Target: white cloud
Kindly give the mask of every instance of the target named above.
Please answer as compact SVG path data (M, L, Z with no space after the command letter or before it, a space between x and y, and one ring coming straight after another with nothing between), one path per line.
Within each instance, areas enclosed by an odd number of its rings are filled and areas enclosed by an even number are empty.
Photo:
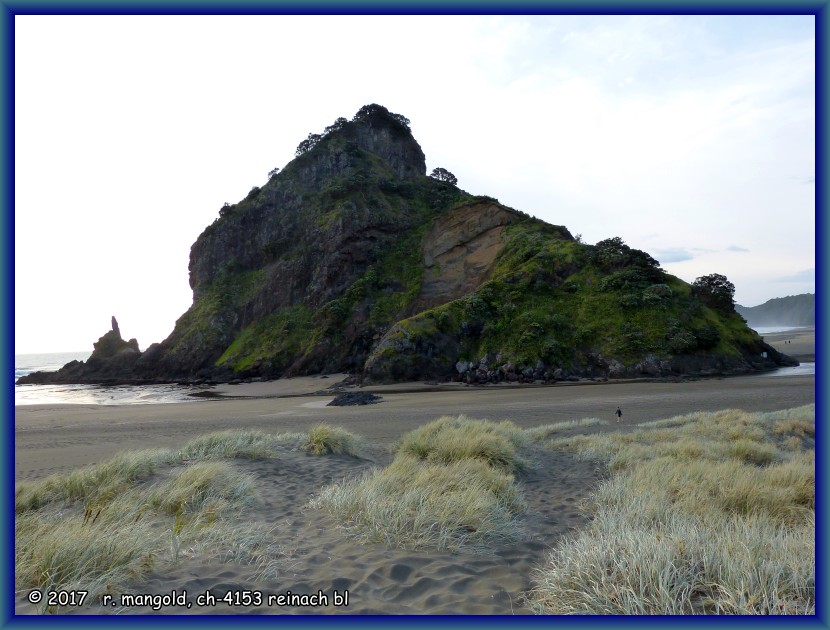
M793 274L785 276L781 276L774 279L776 282L795 283L815 283L815 269L813 268L801 270Z
M654 251L654 255L658 261L662 264L681 262L691 260L695 257L695 253L685 249L679 248L673 248L669 249L659 249Z

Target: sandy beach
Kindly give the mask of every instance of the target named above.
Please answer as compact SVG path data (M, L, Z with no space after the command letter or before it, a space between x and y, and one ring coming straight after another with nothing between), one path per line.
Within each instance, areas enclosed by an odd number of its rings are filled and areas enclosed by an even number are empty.
M794 358L802 362L815 362L815 327L805 327L785 332L769 333L763 335L764 341L777 350Z
M380 404L346 407L327 407L334 395L287 396L293 392L306 393L326 389L336 378L305 377L283 381L222 386L217 391L238 397L167 405L32 405L15 407L15 480L32 479L102 461L120 451L154 447L176 448L200 434L227 429L254 429L275 433L307 430L313 423L324 421L365 437L370 442L389 449L403 433L441 416L462 414L479 419L511 420L523 428L589 417L612 420L616 407L621 405L626 423L650 421L696 411L740 408L749 411L765 411L792 407L814 402L814 375L787 377L750 376L676 383L650 382L607 383L529 387L471 386L434 387L420 383L362 388L383 396Z
M325 592L329 595L328 605L308 608L284 606L161 608L102 608L98 605L75 612L138 614L530 614L521 597L531 585L532 571L563 535L587 522L579 504L606 474L603 467L570 454L536 449L531 454L533 466L516 478L529 507L522 520L526 534L520 542L493 547L488 553L411 551L376 544L360 545L345 536L330 516L307 507L308 500L324 486L391 462L393 444L402 434L441 416L462 414L476 418L513 421L522 428L591 417L610 421L609 425L575 428L571 432L627 431L637 423L698 411L740 408L749 411L770 411L814 403L814 375L771 377L750 376L676 383L662 382L601 383L508 388L504 387L435 386L421 383L363 388L383 396L379 404L348 407L326 406L334 396L316 394L338 380L336 376L222 386L216 392L234 397L178 404L117 406L61 405L16 407L15 480L31 480L107 459L119 451L158 447L175 449L201 434L226 429L254 429L270 433L305 431L321 420L366 438L367 448L360 458L341 455L319 457L288 451L268 461L234 461L234 465L256 478L259 502L240 516L247 521L276 526L284 555L268 575L251 566L219 562L193 553L129 586L126 592L160 594L186 590L189 598L207 590L218 596L233 590L252 590L265 594ZM349 606L334 606L330 594L349 590ZM21 592L17 600L17 613L37 612ZM622 425L614 423L613 412L619 405L624 413Z

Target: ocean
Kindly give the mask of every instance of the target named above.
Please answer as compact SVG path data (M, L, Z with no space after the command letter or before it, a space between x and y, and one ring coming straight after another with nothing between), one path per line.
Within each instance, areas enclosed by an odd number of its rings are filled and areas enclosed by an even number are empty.
M56 404L85 404L108 405L151 404L201 401L206 399L192 396L193 393L207 390L206 386L191 386L171 384L157 385L127 386L71 385L15 385L15 405ZM15 354L14 382L21 376L37 371L56 371L72 360L86 361L92 352L76 352L28 354Z
M805 327L799 326L758 326L756 327L751 327L760 335L764 335L776 333L789 332L801 329Z
M20 377L27 374L38 371L56 371L73 360L86 361L91 355L90 351L84 352L43 353L39 354L15 354L15 381Z

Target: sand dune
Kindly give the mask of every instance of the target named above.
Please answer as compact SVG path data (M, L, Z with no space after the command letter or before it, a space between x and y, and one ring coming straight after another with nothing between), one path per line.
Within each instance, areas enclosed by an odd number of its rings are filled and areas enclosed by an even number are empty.
M702 410L737 407L753 411L782 409L814 402L814 376L764 378L744 377L683 383L640 383L514 388L453 386L431 392L424 384L370 388L384 397L380 404L358 407L329 407L317 405L332 397L303 395L321 389L321 379L294 379L293 390L284 383L229 386L237 398L178 404L114 407L45 406L16 408L16 479L32 479L106 459L121 450L155 447L175 448L201 434L217 430L250 428L275 433L306 430L320 420L366 437L369 446L360 458L342 455L315 457L302 452L287 452L270 461L234 461L234 465L256 477L259 502L239 515L244 521L276 526L283 553L269 569L222 562L186 549L176 564L167 563L123 592L161 594L186 591L190 600L208 591L217 598L234 591L254 591L264 595L326 593L327 606L193 606L189 608L107 607L75 610L85 614L530 614L521 597L529 587L532 571L563 535L587 521L579 506L604 475L603 467L570 454L535 449L531 452L533 465L516 479L529 506L522 522L526 535L517 543L500 545L485 553L395 549L379 544L359 545L345 535L333 518L306 505L323 486L391 462L393 443L407 431L445 414L511 421L524 428L593 416L611 421L611 425L573 428L572 432L628 430L636 423ZM37 612L20 592L15 610L22 614ZM334 606L333 592L349 591L349 606ZM623 426L612 422L617 404L623 408Z

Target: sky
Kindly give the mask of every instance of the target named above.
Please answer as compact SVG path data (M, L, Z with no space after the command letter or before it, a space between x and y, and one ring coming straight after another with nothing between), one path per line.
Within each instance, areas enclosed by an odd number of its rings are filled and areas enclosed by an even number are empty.
M569 229L589 244L615 236L655 257L666 271L686 281L719 272L736 285L735 302L751 307L773 298L815 291L815 19L811 16L15 16L15 353L89 351L116 315L123 338L137 337L141 350L166 338L193 300L188 280L189 248L226 202L235 203L292 159L298 143L342 116L350 119L364 104L377 103L407 117L426 156L427 172L440 165L456 175L459 187Z

